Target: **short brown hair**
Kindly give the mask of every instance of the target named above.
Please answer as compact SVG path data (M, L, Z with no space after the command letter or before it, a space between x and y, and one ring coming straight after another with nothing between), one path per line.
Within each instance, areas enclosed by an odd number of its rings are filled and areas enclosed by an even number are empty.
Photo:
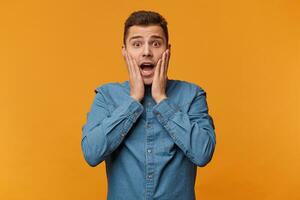
M167 22L163 16L156 12L152 11L139 10L134 12L129 16L125 22L123 40L123 44L126 45L126 40L128 32L128 30L131 26L138 25L157 25L161 26L164 32L166 39L167 45L169 37L168 34Z

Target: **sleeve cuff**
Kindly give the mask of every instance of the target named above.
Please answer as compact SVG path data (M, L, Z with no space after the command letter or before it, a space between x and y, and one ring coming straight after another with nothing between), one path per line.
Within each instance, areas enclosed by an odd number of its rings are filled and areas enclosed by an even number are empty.
M142 104L138 101L134 99L130 96L129 97L128 101L130 104L129 109L128 109L130 113L130 115L129 119L133 122L135 122L139 116L143 113L144 108Z
M127 110L128 121L126 121L123 128L123 133L125 133L121 136L125 136L132 125L132 124L136 122L138 118L143 112L144 108L142 104L138 101L134 99L130 96L129 95L127 99L126 97L125 103L122 105L128 105L126 106Z
M171 117L174 116L175 113L179 111L179 108L171 102L170 101L168 97L161 101L153 107L153 112L159 121L164 125L168 122Z

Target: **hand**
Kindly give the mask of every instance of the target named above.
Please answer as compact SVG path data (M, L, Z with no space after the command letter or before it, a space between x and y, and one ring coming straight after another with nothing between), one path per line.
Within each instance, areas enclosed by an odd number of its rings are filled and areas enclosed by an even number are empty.
M162 100L166 98L167 98L165 91L166 89L167 79L168 81L167 73L170 55L170 45L169 47L163 54L161 59L159 59L158 63L157 63L155 71L153 80L152 85L151 91L153 99L158 103Z
M144 83L140 72L139 67L137 63L134 58L133 59L124 47L122 47L122 54L126 62L129 75L130 89L130 96L135 99L135 100L140 101L143 99L144 95Z

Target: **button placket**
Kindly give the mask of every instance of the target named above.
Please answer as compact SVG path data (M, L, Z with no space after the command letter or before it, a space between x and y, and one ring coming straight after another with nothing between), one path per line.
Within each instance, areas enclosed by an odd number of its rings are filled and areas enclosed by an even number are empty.
M148 122L146 125L147 130L148 129L152 128L151 127L151 126Z
M154 143L154 135L152 126L150 122L152 121L150 120L151 121L146 121L145 127L146 137L146 177L146 194L148 198L151 198L152 194L153 196L154 178L154 159L152 151Z

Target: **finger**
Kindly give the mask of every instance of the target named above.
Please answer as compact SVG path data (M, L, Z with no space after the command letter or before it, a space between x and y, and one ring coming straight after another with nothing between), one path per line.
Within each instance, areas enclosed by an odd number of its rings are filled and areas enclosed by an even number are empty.
M126 60L128 70L129 72L129 76L132 77L133 77L133 72L129 59L128 53L125 49L125 53L124 51Z
M168 69L169 65L170 55L170 49L168 49L167 54L167 58L165 70L165 74L167 74Z
M159 72L162 60L162 58L160 58L157 63L156 66L154 74L154 78L157 77L159 77Z
M128 58L127 52L125 50L124 52L124 57L126 62L127 68L129 72L129 75L131 75L131 69L130 64Z
M128 52L128 58L130 63L133 76L136 77L137 74L133 61L134 60Z
M138 65L135 59L133 58L132 57L133 65L136 71L136 75L140 77L142 76Z
M164 52L162 56L162 61L160 69L160 74L159 74L161 78L163 78L165 65L166 61L166 52Z

